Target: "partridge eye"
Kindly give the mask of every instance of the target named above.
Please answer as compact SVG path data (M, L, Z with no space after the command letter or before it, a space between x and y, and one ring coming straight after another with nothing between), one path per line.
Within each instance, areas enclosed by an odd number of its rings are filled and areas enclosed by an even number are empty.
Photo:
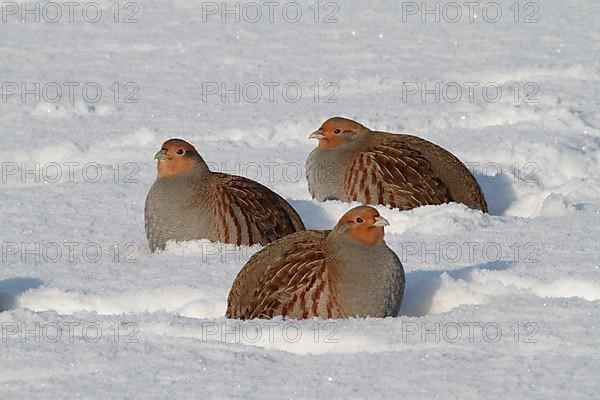
M335 129L334 132L334 134L340 134L341 132L341 130L339 129Z
M357 223L361 223L365 221L361 218L359 216L356 220Z
M181 149L179 149L176 151L177 155L183 155L185 152L185 150L180 148Z

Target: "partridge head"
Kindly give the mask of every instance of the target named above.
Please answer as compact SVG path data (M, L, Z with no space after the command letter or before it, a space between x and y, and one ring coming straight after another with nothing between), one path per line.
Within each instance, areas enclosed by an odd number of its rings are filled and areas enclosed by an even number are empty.
M349 240L367 246L371 246L383 243L384 235L384 227L389 225L389 222L379 214L377 210L368 206L359 206L347 212L342 217L332 231L339 235L339 240Z
M311 134L309 138L313 139L317 139L319 148L323 150L331 150L352 142L369 133L369 129L355 121L341 117L333 117L324 122L319 129Z
M191 172L196 168L200 167L203 169L207 168L203 160L196 150L194 146L183 140L174 138L163 143L160 150L156 153L154 158L157 160L157 170L159 179L170 179L176 176L182 176Z

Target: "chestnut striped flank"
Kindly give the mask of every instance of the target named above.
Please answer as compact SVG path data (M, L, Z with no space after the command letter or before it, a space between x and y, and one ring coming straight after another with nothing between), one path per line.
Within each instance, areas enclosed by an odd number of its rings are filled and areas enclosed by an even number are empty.
M411 148L404 142L398 141L388 141L373 147L357 155L347 172L344 180L345 184L345 192L347 199L375 205L385 204L395 208L405 210L428 204L442 204L450 201L447 188L435 175L428 160L419 152Z
M268 247L256 253L240 272L233 285L228 300L227 316L231 318L251 319L256 318L269 318L280 316L301 319L316 317L329 318L343 318L345 315L336 300L338 288L335 269L325 261L324 240L328 232L300 232L276 242L270 246L280 246L286 250L274 260Z
M279 238L304 229L303 223L293 208L282 198L267 188L257 182L241 177L214 173L216 195L214 200L220 240L226 243L233 243L239 245L267 244Z
M230 243L230 239L229 228L225 215L229 214L227 203L222 195L217 197L217 210L216 214L218 226L221 227L220 232L220 240L225 243Z

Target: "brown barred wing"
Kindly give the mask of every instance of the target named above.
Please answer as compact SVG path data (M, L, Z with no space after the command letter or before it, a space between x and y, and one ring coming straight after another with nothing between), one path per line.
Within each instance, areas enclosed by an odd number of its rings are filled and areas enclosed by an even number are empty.
M225 243L231 243L239 245L267 244L292 233L305 229L301 219L294 209L283 198L259 183L243 177L221 174L215 174L217 179L216 185L216 214L220 240Z
M337 286L336 270L327 265L324 254L324 241L328 232L302 232L283 239L268 246L253 256L240 272L233 285L229 296L227 316L233 318L251 319L256 318L271 318L278 316L300 319L315 317L328 318L341 318L346 317L336 300Z
M405 210L428 204L442 204L450 201L447 187L440 181L432 170L430 162L418 151L410 147L408 143L398 140L391 140L374 146L368 150L360 153L353 161L346 174L345 181L346 198L350 201L357 201L367 204L377 205L381 204Z

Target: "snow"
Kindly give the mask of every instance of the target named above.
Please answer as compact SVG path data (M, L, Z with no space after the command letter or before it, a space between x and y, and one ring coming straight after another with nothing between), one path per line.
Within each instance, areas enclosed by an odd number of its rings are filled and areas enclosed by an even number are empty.
M458 398L597 398L600 367L598 326L600 321L600 178L600 82L598 2L591 0L538 2L537 23L523 23L533 9L520 2L519 23L513 21L512 1L498 1L504 16L496 23L486 22L479 6L471 23L466 7L459 23L403 13L403 2L385 1L367 5L356 0L320 5L317 24L310 3L297 2L304 15L297 24L286 21L278 7L270 23L266 7L256 23L208 13L216 3L153 0L138 4L137 23L121 22L135 10L120 2L120 23L113 22L112 1L96 1L104 15L98 23L85 22L79 7L71 24L65 15L56 23L20 18L2 9L0 132L0 199L1 209L0 325L1 329L0 394L3 398L64 397L66 393L86 398ZM206 241L172 244L160 254L148 253L143 227L143 202L155 175L154 154L165 139L175 136L190 140L213 168L254 178L288 198L310 229L328 229L351 205L338 202L316 203L308 196L303 163L315 144L306 138L323 120L335 114L353 118L374 129L413 133L444 146L469 165L486 194L491 211L489 216L457 204L429 206L402 213L379 206L380 213L391 222L385 239L405 264L407 287L401 312L397 318L336 321L233 321L224 319L227 293L238 270L259 247L220 246ZM453 91L422 97L421 84L429 89L455 82L463 91L460 101L452 102ZM36 81L48 86L46 95L9 95L12 83L32 89ZM224 83L229 91L240 83L240 100L206 92ZM95 104L80 89L90 81L101 88L104 97ZM486 101L482 88L489 83L503 90L497 102ZM284 85L300 86L303 96L298 102L286 101ZM52 103L54 87L62 87L64 96ZM416 84L419 93L408 96L406 82ZM250 102L256 85L263 90L259 101ZM68 97L68 84L77 83L72 101ZM333 10L337 23L322 22ZM277 82L270 102L268 84ZM465 88L472 82L473 102ZM139 102L123 102L129 94Z

